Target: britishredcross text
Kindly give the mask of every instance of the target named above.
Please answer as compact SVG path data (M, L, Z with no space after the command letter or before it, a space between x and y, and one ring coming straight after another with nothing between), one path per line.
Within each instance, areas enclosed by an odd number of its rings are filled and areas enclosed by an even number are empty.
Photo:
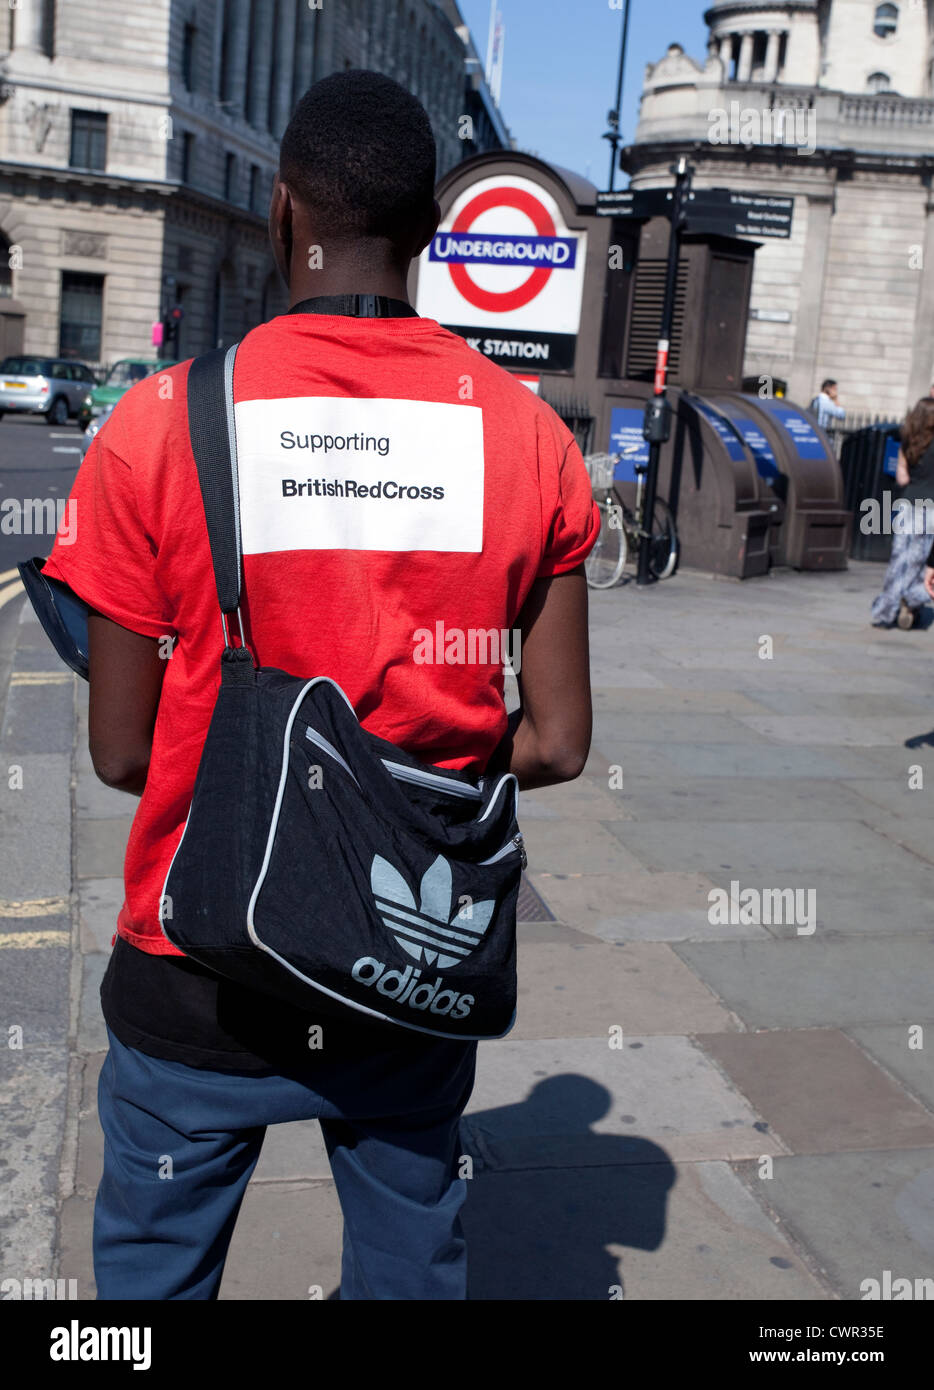
M443 486L407 486L394 480L379 481L363 485L352 479L312 479L302 482L289 478L282 478L282 497L342 497L388 499L405 498L412 500L444 500L444 490Z

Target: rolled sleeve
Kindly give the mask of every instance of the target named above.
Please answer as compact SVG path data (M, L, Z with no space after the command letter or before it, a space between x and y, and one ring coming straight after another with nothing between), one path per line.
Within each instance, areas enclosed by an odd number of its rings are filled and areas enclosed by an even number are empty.
M173 633L173 613L157 579L158 545L140 515L131 466L108 445L106 426L93 442L80 467L44 573L67 584L85 603L120 625L146 636L157 638Z

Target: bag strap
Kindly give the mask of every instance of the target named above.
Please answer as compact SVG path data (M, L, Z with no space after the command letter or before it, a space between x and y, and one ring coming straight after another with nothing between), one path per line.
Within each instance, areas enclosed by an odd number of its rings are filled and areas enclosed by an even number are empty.
M245 646L242 619L239 611L242 571L236 434L233 404L233 372L238 343L227 349L218 348L196 357L191 363L187 383L187 402L190 439L195 460L209 537L214 573L226 644L230 646L227 619L230 614L237 613L241 639Z

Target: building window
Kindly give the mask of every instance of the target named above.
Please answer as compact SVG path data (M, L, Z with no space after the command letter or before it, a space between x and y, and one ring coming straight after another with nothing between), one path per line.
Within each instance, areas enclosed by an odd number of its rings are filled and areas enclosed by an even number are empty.
M260 170L258 165L251 164L250 169L249 192L249 208L253 213L258 211L259 188L260 182Z
M879 94L891 91L891 80L888 74L881 72L875 72L870 75L867 82L867 88L870 93Z
M193 165L194 143L195 138L192 132L184 132L182 137L181 154L182 159L181 168L181 182L188 184L191 180Z
M107 122L107 113L82 110L71 110L71 135L69 163L70 167L101 171L106 170Z
M227 153L225 161L224 188L224 197L227 202L235 202L234 192L235 188L236 164L236 158L233 154Z
M197 30L194 24L186 23L184 27L182 57L182 79L186 90L190 91L194 90L194 59L195 39Z
M101 356L101 340L103 276L63 271L61 281L59 356L94 363L99 361Z
M898 6L890 3L885 3L877 6L875 11L874 32L878 37L886 39L895 35L898 24Z

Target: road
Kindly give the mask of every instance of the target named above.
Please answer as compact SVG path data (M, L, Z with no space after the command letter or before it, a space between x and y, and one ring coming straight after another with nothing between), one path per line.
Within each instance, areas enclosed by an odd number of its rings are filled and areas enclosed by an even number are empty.
M8 414L0 420L0 692L5 691L16 620L20 611L22 588L15 567L21 561L36 555L47 555L52 546L53 532L23 534L25 517L32 532L32 508L12 510L2 504L12 499L22 504L32 500L63 499L68 495L82 455L84 438L76 423L51 429L41 417L16 417ZM42 508L37 508L35 514L42 517Z

